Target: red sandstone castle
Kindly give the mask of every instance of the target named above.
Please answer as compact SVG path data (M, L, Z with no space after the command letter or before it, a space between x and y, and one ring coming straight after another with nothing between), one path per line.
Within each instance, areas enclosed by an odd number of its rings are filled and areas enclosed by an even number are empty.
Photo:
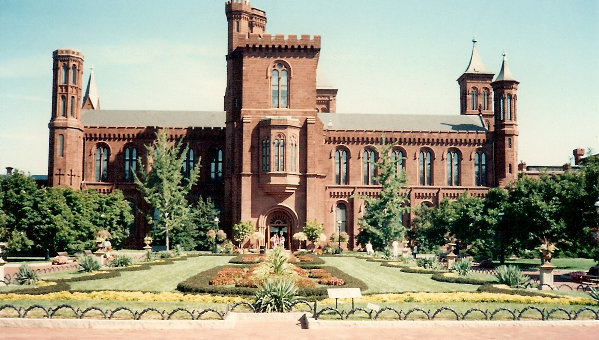
M270 34L265 32L266 14L245 1L228 1L225 6L228 28L227 81L224 98L224 112L101 110L93 72L83 93L83 53L69 48L53 51L52 117L50 123L48 180L50 186L67 186L77 189L94 189L106 193L116 189L122 190L133 207L148 209L134 183L132 173L148 165L144 145L153 143L157 130L168 127L173 139L181 138L190 145L183 171L201 165L201 176L193 194L212 198L221 212L224 229L240 221L251 220L266 236L265 245L273 233L284 233L288 247L295 232L300 231L307 220L315 219L324 224L327 236L336 231L338 220L354 244L358 229L358 218L364 213L364 202L352 195L377 195L381 187L374 182L376 171L371 162L380 157L378 150L383 134L387 141L396 143L391 156L398 160L397 171L406 171L411 206L435 205L445 197L455 198L465 191L484 198L489 187L501 186L516 178L518 141L517 82L511 74L505 57L497 77L484 66L478 53L475 39L468 68L458 79L460 115L350 114L335 113L337 89L318 81L317 68L321 45L320 36ZM137 213L129 246L139 246L149 228L141 214ZM404 216L403 223L408 227L412 216Z

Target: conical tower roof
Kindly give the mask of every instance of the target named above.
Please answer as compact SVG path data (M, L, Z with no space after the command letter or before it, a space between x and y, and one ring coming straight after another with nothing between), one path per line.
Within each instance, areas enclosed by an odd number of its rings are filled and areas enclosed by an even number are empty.
M492 74L486 67L482 61L477 49L476 42L478 41L474 37L472 41L473 45L470 61L466 70L464 73L469 74Z
M92 66L90 73L85 94L82 103L83 103L82 107L89 101L92 107L92 109L97 110L99 109L99 97L96 85L95 78Z
M495 80L496 81L517 81L513 76L509 68L507 61L507 56L505 52L503 52L503 60L502 64L501 69Z

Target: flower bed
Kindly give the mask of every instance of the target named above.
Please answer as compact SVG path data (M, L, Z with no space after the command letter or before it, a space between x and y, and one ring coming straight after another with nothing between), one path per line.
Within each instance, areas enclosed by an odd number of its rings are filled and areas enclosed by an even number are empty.
M211 281L216 277L224 277L218 273L224 269L225 271L232 266L218 266L197 274L178 284L177 289L182 292L197 293L209 293L229 295L252 295L256 292L257 286L250 278L255 267L242 268L238 267L236 270L243 269L246 274L233 283L211 284ZM362 281L357 279L334 267L322 267L321 277L327 279L325 284L334 285L344 287L360 288L362 290L367 290L368 286ZM318 282L316 278L308 278L309 275L314 269L307 271L301 268L297 267L294 269L300 277L296 282L299 288L298 295L308 297L323 297L327 295L326 287L318 286ZM325 270L329 275L324 275Z
M246 269L239 267L225 267L221 269L209 280L209 284L213 286L221 286L234 285L237 287L258 287L259 282L252 277L256 266L253 266ZM295 280L295 283L298 288L314 288L317 284L326 285L342 286L345 282L343 279L335 277L330 273L324 269L316 269L308 270L308 274L304 269L294 265L293 270L297 275L298 279ZM316 280L309 279L311 278Z

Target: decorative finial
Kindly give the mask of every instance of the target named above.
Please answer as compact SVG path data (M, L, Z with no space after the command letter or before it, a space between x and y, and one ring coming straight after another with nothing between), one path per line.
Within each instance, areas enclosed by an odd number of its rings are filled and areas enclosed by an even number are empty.
M473 36L472 40L473 44L476 44L477 41L476 36Z

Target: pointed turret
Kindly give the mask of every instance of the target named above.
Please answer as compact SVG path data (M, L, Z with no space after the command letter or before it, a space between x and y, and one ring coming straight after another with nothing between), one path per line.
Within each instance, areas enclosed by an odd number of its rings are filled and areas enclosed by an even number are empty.
M505 52L503 52L503 60L502 64L501 69L495 80L496 81L517 81L513 76L509 68L507 61L507 56Z
M482 61L477 48L477 41L474 37L472 40L473 45L469 63L464 73L457 80L460 87L460 113L463 115L482 115L486 125L489 130L493 130L492 121L492 109L491 88L490 84L494 74L488 70Z
M100 109L100 105L98 93L95 80L94 72L92 66L90 73L85 94L83 99L83 103L82 108L85 109L98 110Z

